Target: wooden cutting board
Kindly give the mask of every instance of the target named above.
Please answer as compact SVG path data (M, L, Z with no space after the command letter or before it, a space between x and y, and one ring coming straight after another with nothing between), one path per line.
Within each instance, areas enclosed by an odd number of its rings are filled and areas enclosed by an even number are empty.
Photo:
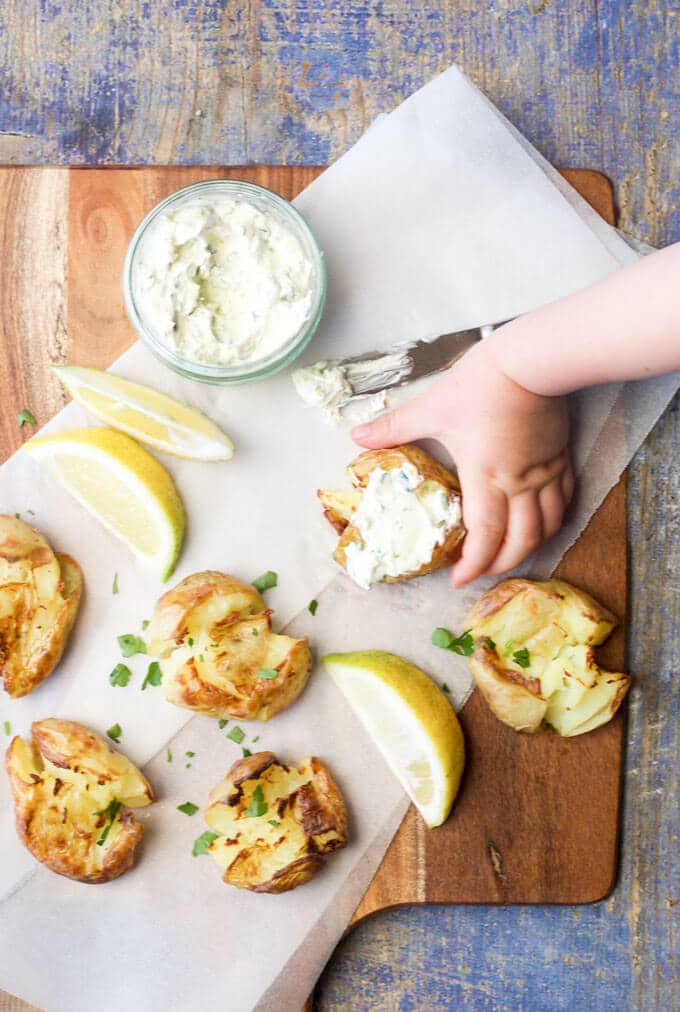
M475 692L460 714L466 737L468 760L463 786L452 816L444 826L430 832L412 809L408 812L352 922L394 905L417 903L588 903L604 897L611 890L616 874L624 721L622 713L604 728L568 742L551 733L521 737L498 722ZM255 167L244 168L148 167L94 169L0 168L0 252L4 269L0 296L0 436L3 460L31 433L16 426L16 414L30 406L42 424L64 403L64 394L47 369L51 361L106 367L135 340L124 313L120 291L121 266L127 242L140 219L155 203L179 187L201 179L231 176L258 182L290 199L321 172L321 168ZM558 569L558 574L589 591L622 618L626 615L626 531L625 484L622 478ZM615 220L610 181L598 173L572 169L562 173L609 223ZM624 623L601 652L602 661L616 670L624 670ZM0 1010L28 1007L0 994Z

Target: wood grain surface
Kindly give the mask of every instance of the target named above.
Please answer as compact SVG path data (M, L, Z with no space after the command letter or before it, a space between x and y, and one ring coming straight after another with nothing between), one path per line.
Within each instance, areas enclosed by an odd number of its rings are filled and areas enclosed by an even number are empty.
M623 718L590 735L566 743L552 734L522 737L499 724L475 694L462 713L469 754L468 772L453 818L439 830L429 833L413 811L409 812L354 920L359 920L378 909L410 902L485 902L489 903L588 902L605 896L614 881ZM152 168L148 169L0 170L0 184L6 197L6 262L13 266L16 285L6 286L0 325L3 353L0 375L3 391L3 448L6 452L22 438L14 419L22 406L30 406L43 422L61 402L46 367L50 360L103 366L109 363L134 340L120 300L119 275L126 244L138 220L161 198L187 182L222 175L244 176L293 197L321 169L250 169ZM626 610L625 495L622 483L613 492L562 566L560 574L589 589L621 616ZM594 173L570 173L570 178L606 217L613 217L612 194L604 178ZM36 298L43 288L42 259L34 256L33 206L39 209L38 227L49 226L42 241L48 247L58 234L57 257L48 257L47 283L53 299ZM607 647L605 661L619 669L623 662L623 637L620 632ZM60 340L52 344L43 337L55 328ZM21 212L22 227L14 223L15 212Z

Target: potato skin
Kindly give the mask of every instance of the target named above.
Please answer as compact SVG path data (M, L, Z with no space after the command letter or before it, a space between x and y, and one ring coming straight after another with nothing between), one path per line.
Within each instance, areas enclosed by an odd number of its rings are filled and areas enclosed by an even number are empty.
M111 881L132 867L136 847L144 831L127 806L142 807L155 800L151 785L128 759L113 750L100 735L78 723L51 718L32 723L32 743L16 735L6 754L6 766L14 798L16 827L19 837L35 858L56 873L89 884ZM113 800L122 805L103 844L98 844L109 820L105 810Z
M514 578L500 582L481 596L468 613L465 624L475 639L474 652L466 661L480 691L497 718L517 731L536 732L547 722L565 737L588 732L611 718L622 702L631 681L627 675L605 671L596 664L594 648L607 638L616 624L615 616L587 593L563 581L556 579L540 582ZM530 665L524 669L511 662L510 655L526 647L529 651ZM587 698L601 700L601 708L590 712L585 704L587 692L596 689L600 695ZM563 690L574 685L580 698L570 698ZM556 664L558 677L547 684L547 676ZM582 711L585 715L580 723L577 715ZM504 650L506 640L512 647Z
M60 660L75 620L82 595L83 580L81 568L71 556L53 552L48 542L39 532L15 517L0 514L0 673L6 690L12 698L19 698L30 693L50 675Z
M281 894L309 881L324 865L324 856L344 847L347 842L347 814L342 796L325 764L315 756L304 759L297 768L286 766L271 752L260 752L235 762L224 779L210 792L205 816L207 825L220 836L210 846L209 851L223 870L223 879L226 883L255 892ZM259 788L268 808L259 818L246 815L254 793Z
M387 471L399 468L406 464L412 464L424 480L437 483L448 492L460 497L461 491L457 477L432 456L415 445L407 444L387 449L369 450L359 455L347 468L353 488L343 499L343 494L318 490L317 495L322 504L326 518L340 536L338 543L333 553L333 558L343 569L347 569L346 550L351 543L362 543L362 533L352 524L351 515L357 506L356 490L363 490L368 483L371 473L377 468ZM411 570L397 576L387 576L381 582L390 583L413 579L453 565L460 556L465 532L462 521L449 531L443 543L435 546L430 560L415 570Z
M171 703L214 717L267 720L294 702L305 686L312 669L312 658L308 641L274 634L271 629L271 611L254 587L230 575L214 571L192 574L163 595L156 604L148 631L147 650L160 657L163 693ZM260 678L257 673L263 669L277 670L276 678Z

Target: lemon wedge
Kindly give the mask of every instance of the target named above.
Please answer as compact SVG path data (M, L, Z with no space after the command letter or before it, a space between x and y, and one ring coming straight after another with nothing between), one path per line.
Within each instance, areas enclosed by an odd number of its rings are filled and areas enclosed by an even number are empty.
M233 456L234 448L232 441L214 422L201 412L171 397L146 386L98 369L74 366L53 367L54 372L75 400L101 421L162 452L195 460L210 461L227 460Z
M463 734L456 715L440 690L423 672L399 656L379 650L326 655L322 661L429 827L436 827L447 819L456 796L464 766L465 755Z
M134 553L160 571L162 581L166 580L172 573L182 545L186 523L184 506L169 474L155 458L128 436L110 429L92 428L36 437L24 444L24 451L41 463L45 463L56 480L96 517L110 531L124 541Z

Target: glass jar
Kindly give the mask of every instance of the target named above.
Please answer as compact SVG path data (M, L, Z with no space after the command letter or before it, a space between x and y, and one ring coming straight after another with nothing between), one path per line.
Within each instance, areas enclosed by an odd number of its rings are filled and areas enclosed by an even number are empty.
M324 307L326 292L325 258L309 225L291 203L265 187L236 179L219 179L199 182L180 189L161 202L149 212L136 229L126 252L122 278L124 302L127 314L136 333L156 357L175 372L195 380L218 385L250 382L271 376L293 362L309 343L319 323ZM162 214L192 203L210 203L225 199L248 203L264 214L273 218L297 239L311 268L311 297L307 315L297 332L265 357L233 365L199 362L183 357L158 333L144 316L143 298L139 288L138 268L141 245L150 228Z

